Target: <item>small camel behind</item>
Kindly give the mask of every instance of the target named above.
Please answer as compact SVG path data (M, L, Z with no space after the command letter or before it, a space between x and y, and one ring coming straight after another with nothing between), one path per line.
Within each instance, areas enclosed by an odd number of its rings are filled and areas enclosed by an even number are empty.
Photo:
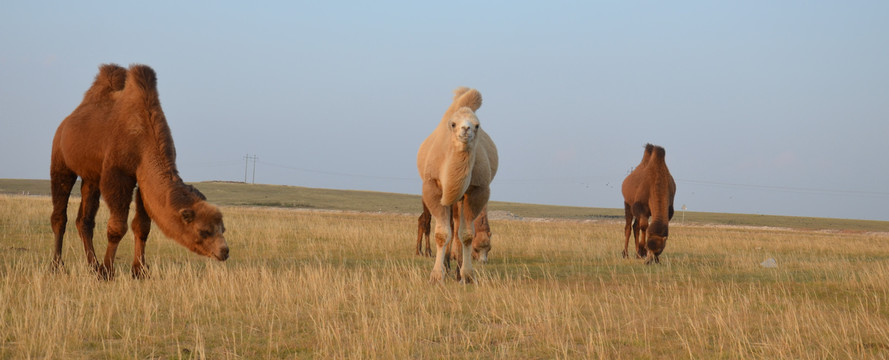
M474 228L474 234L472 240L472 259L486 264L488 260L488 255L491 249L491 241L492 233L489 224L487 214L487 208L486 206L473 222ZM456 240L451 245L449 259L453 259L459 262L462 257L462 247ZM453 219L460 219L460 214L459 207L454 206L452 210L453 214Z
M127 231L127 215L135 194L135 216L132 222L136 243L132 271L134 278L148 275L143 253L153 219L161 231L193 252L223 261L229 257L229 249L225 241L222 215L216 207L206 202L203 194L181 180L175 164L175 150L171 134L161 107L156 85L156 74L149 66L133 64L128 70L113 64L101 66L93 84L85 94L82 102L59 126L53 139L50 170L53 210L51 221L55 239L53 263L57 270L62 267L62 244L67 223L67 207L70 194L78 176L82 179L81 190L82 200L77 216L76 224L90 266L104 278L114 277L113 264L118 244ZM92 239L100 198L104 199L110 213L107 229L108 244L103 263L97 260Z
M498 156L496 147L491 139L481 127L476 112L482 104L481 94L477 90L461 87L454 91L455 96L452 103L435 129L420 146L417 157L418 172L423 183L423 201L436 221L435 234L437 249L434 267L430 275L431 281L440 281L446 276L446 251L454 233L450 225L453 204L460 206L462 215L457 225L457 237L461 239L463 252L457 277L461 282L472 282L473 269L470 248L474 231L473 221L486 205L490 195L490 184L496 173L498 165Z
M478 260L483 263L487 263L487 256L491 248L491 237L492 235L488 221L486 206L474 221L475 231L472 244L472 256L473 260ZM423 211L418 218L418 235L416 245L416 255L432 256L429 238L431 230L431 215L426 205L422 203ZM446 258L451 259L458 260L462 251L462 246L456 241L454 241ZM455 235L458 229L454 229L454 222L459 220L459 207L455 204L452 208L452 215L450 226ZM423 248L422 242L425 234L425 252Z
M673 203L676 189L675 183L665 163L665 150L659 146L647 144L640 164L625 179L622 186L626 219L625 232L625 246L623 252L623 257L628 257L628 244L631 231L635 240L637 257L646 259L645 263L659 262L659 256L665 247L668 236L668 225L674 213Z

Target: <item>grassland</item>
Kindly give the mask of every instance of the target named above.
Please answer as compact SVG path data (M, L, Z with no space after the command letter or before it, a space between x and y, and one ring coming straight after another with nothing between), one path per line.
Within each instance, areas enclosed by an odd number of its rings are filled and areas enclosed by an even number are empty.
M65 240L66 273L49 273L52 236L48 222L51 206L47 197L0 195L0 358L226 358L487 358L510 359L588 358L614 359L687 358L889 358L889 233L821 231L674 223L661 266L645 266L638 260L620 258L622 225L615 220L492 220L494 246L489 264L477 266L479 283L464 287L451 280L434 285L427 282L432 260L414 256L415 214L325 212L291 208L223 206L232 258L223 264L192 254L154 229L147 245L151 279L135 281L128 276L133 237L129 233L117 252L117 280L100 282L88 269L72 222ZM103 205L99 215L96 246L104 252L104 229L107 213ZM775 258L778 268L763 268L759 263ZM74 219L78 199L72 199L68 217Z

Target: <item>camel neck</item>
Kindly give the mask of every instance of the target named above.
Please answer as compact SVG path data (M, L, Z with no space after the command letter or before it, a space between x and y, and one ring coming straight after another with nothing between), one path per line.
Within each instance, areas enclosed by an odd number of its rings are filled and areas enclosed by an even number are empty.
M191 198L187 187L177 175L166 172L141 171L137 173L137 180L145 208L151 218L166 235L171 236L182 231L181 217L179 210L187 206L187 201Z
M445 162L441 178L442 186L442 205L450 205L456 202L465 193L469 186L475 159L475 153L470 146L466 146L461 149L453 147L448 151Z

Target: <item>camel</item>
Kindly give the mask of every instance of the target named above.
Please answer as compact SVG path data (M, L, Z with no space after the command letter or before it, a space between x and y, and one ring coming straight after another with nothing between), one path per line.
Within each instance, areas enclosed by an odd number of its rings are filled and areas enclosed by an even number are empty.
M636 244L637 257L646 259L645 264L659 263L659 256L665 247L668 236L668 225L674 213L673 203L676 189L675 183L665 163L665 149L659 146L647 144L641 162L624 180L622 186L626 219L625 232L625 245L622 255L628 258L628 244L631 230Z
M488 254L491 248L491 237L492 235L488 221L487 214L487 208L486 206L473 222L474 228L474 234L472 240L472 252L471 256L474 261L479 261L486 264L488 260ZM445 258L457 260L459 262L462 257L462 247L457 241L453 241L449 253L451 255ZM459 207L455 206L452 209L453 219L459 219L460 216Z
M93 84L86 92L82 102L59 126L53 139L50 170L53 207L51 222L55 240L53 263L56 270L63 268L62 245L67 223L67 209L69 196L78 177L82 180L81 188L82 200L77 216L76 225L85 250L88 263L102 278L110 279L114 277L113 263L118 244L127 231L127 218L131 201L135 200L135 215L132 225L135 241L135 254L132 266L132 275L137 278L146 277L148 269L144 258L145 246L153 219L162 232L193 252L223 261L229 257L229 250L223 234L225 230L221 212L196 189L183 183L175 163L175 150L170 130L159 102L155 72L146 65L131 65L128 70L114 64L101 65ZM98 263L92 241L100 195L111 212L107 227L108 244L103 263Z
M459 205L462 215L456 225L456 237L462 240L462 260L457 260L460 267L456 275L460 283L471 283L473 279L473 269L470 249L474 231L473 221L486 205L490 195L490 184L496 173L498 165L498 154L493 141L481 127L476 112L482 104L481 94L475 89L460 87L454 91L454 99L435 129L420 146L417 157L417 168L423 184L423 201L436 221L435 238L437 249L433 270L430 275L431 281L441 281L446 275L445 253L455 233L449 225L453 213L452 205Z

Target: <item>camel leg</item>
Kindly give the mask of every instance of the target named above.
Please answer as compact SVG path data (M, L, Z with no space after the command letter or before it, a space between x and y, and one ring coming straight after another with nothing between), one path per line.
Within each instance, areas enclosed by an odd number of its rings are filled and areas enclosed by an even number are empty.
M418 234L416 242L416 255L421 255L422 251L422 240L424 232L423 225L423 216L422 214L418 220Z
M135 215L131 226L133 230L135 241L135 253L131 271L134 278L142 279L148 277L148 267L145 261L144 255L145 251L145 247L151 226L151 220L146 211L143 203L140 188L135 191Z
M461 213L462 217L461 223L466 223L467 233L462 234L462 265L460 270L462 277L462 283L472 283L474 280L474 270L472 262L472 248L471 248L473 237L475 233L474 221L488 203L490 192L488 187L480 188L471 187L468 191L464 199Z
M52 265L53 272L61 270L64 266L62 258L62 246L67 224L67 210L69 197L77 178L76 174L65 168L52 167L51 172L51 190L53 205L53 211L51 217L51 224L54 235L55 244Z
M136 184L135 179L128 176L122 172L112 168L104 170L100 187L110 214L107 229L108 244L100 276L106 279L111 279L114 275L113 263L118 245L128 228L127 221L129 205L133 197L133 190Z
M457 229L455 226L455 219L457 219L459 215L459 207L455 204L451 206L451 216L449 219L449 228L451 231L450 242L450 246L446 247L445 252L445 263L447 271L450 271L451 265L450 267L451 260L457 261L458 257L457 255L459 250L457 243L458 243ZM459 281L459 262L457 265L457 278Z
M434 282L439 282L443 280L446 274L445 261L445 249L450 245L451 233L451 228L446 225L450 223L451 211L451 206L442 206L440 203L441 195L441 191L434 183L424 182L423 189L423 200L429 209L431 214L435 219L435 230L434 235L437 247L436 255L433 269L430 275L430 280Z
M82 242L89 266L95 271L99 271L99 265L94 248L93 240L95 224L95 218L99 207L100 197L99 181L92 179L82 179L81 192L82 198L76 221L76 225Z
M628 258L628 248L629 238L632 231L635 235L633 223L634 217L633 217L630 205L625 202L625 216L626 220L625 231L625 244L624 249L622 253L623 258ZM636 236L633 237L635 241Z
M430 244L431 221L431 214L430 216L426 218L426 221L424 229L425 243L425 256L429 257L433 256Z
M638 218L638 226L639 238L636 243L637 253L638 258L645 258L647 254L647 250L645 246L648 226L648 217L643 215Z
M461 214L462 200L452 206L452 214L450 226L451 226L453 234L452 241L449 254L450 254L450 260L454 260L456 264L455 275L456 280L461 280L461 274L460 270L462 266L462 255L463 251L462 244L462 238L464 231L463 227L464 225L461 221Z

